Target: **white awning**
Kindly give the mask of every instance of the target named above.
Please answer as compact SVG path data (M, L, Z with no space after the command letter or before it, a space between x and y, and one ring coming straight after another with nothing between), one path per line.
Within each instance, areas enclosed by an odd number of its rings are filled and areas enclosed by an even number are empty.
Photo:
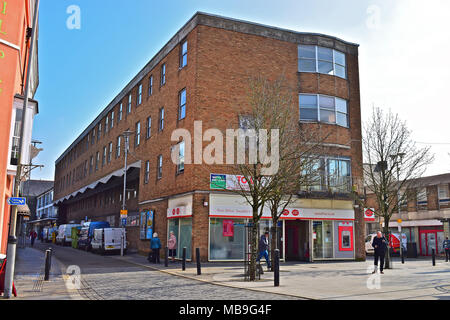
M121 168L103 177L87 186L84 187L66 196L55 201L54 204L57 204L76 196L85 192L89 189L95 189L100 183L105 184L112 178L115 177L120 177L124 175L124 170L125 169ZM141 160L136 162L128 165L128 169L133 168L140 168L141 166Z

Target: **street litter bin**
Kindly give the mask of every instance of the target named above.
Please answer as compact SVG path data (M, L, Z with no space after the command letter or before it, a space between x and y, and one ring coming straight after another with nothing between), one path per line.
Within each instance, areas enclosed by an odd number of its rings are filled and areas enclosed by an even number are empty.
M408 242L407 245L407 258L417 258L418 254L417 253L417 244L412 242Z

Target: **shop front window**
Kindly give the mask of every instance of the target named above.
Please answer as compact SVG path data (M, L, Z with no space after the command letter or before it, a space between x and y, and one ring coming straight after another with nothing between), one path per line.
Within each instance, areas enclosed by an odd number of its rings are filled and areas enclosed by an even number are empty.
M244 260L245 235L245 227L246 219L233 219L211 218L210 221L210 255L209 253L210 260Z
M181 259L183 252L183 248L186 247L186 259L192 259L192 218L182 218L178 219L170 219L168 225L169 229L168 236L173 231L177 241L176 248L176 258Z
M314 252L314 259L322 259L333 258L333 221L313 221L313 238L314 244L313 248Z

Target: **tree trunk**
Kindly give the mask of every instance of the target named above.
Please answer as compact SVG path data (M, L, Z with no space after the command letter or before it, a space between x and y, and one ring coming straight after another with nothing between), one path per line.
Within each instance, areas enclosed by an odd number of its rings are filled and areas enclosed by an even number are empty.
M275 249L279 249L277 247L278 242L277 241L277 221L273 221L271 229L271 243L270 247L271 257L271 271L274 271L274 267L275 263L274 264L275 254Z
M249 270L249 275L250 281L255 281L256 279L256 264L257 256L258 240L257 238L258 224L257 222L253 222L251 233L252 237L251 242L251 256Z
M387 247L385 255L385 264L384 268L386 269L390 269L392 268L390 256L390 240L389 223L389 219L385 219L385 224L383 232L385 237L387 241Z

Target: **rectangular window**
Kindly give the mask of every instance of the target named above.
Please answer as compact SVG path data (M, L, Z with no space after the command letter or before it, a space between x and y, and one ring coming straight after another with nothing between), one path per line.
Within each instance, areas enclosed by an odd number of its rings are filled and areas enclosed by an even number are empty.
M119 158L120 157L121 149L121 136L118 136L117 138L116 153L116 158Z
M102 165L103 167L106 163L107 149L107 148L108 147L104 146L103 151L102 161Z
M186 66L187 64L187 59L188 45L187 41L185 41L181 44L180 57L180 68L182 68Z
M161 86L165 85L166 81L166 64L164 63L161 68L161 83L160 81Z
M96 156L95 170L96 172L99 168L100 157L100 153L98 152L97 151Z
M349 127L348 105L346 100L330 96L310 94L299 94L300 121L318 121L326 123L335 124L345 127Z
M111 117L110 128L111 130L114 126L114 111L111 112Z
M146 139L150 138L151 136L151 129L152 121L151 117L148 117L146 123L147 124L146 129Z
M449 184L442 184L438 186L439 207L440 209L449 208L450 206L450 201Z
M149 81L148 96L152 96L153 92L153 76L154 75L150 76Z
M110 163L112 159L113 146L112 142L109 143L108 154L108 163Z
M159 155L157 159L157 178L160 179L162 178L162 171L163 159L162 155Z
M102 124L100 121L98 128L97 137L97 141L99 141L101 137L102 128Z
M135 126L135 147L138 146L139 146L140 142L141 127L140 122L137 122Z
M120 103L119 109L118 122L122 120L123 116L123 103Z
M140 84L138 88L137 101L137 106L141 105L142 101L142 84Z
M87 137L86 150L90 149L89 148L90 142L90 136L88 133Z
M94 145L96 133L95 132L95 127L92 132L92 135L91 144Z
M150 161L146 161L145 165L145 169L144 182L146 185L149 181L149 177L150 165Z
M184 119L186 115L186 89L184 89L180 92L179 97L179 120Z
M90 157L90 161L89 174L91 174L93 172L94 158L93 156Z
M105 127L104 131L105 129L105 134L108 132L109 128L109 115L107 115L105 122Z
M158 127L159 131L162 131L164 128L164 108L161 108L159 111L159 120Z
M346 193L351 191L351 164L350 160L337 158L323 158L314 160L307 164L308 168L304 168L305 176L309 178L302 187L301 190L320 191L325 191L329 190L333 192L339 192Z
M128 100L127 114L130 114L131 112L132 99L132 95L130 92Z
M427 189L425 188L419 188L417 191L417 209L420 210L427 210Z
M298 72L316 72L324 74L334 75L346 79L346 58L344 53L333 49L311 45L298 45Z
M178 149L177 169L177 173L185 172L184 171L185 153L185 142L183 141L177 145Z

